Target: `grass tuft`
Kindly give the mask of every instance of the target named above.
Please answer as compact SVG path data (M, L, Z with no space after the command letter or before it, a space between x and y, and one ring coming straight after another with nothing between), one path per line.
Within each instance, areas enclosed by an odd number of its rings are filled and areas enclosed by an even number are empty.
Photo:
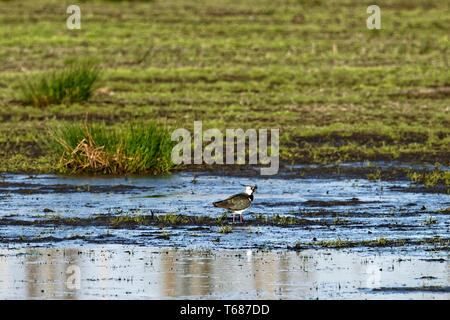
M441 170L439 164L436 164L434 170L430 172L413 172L411 169L407 174L408 178L412 181L417 184L422 184L428 187L432 187L437 185L441 185L450 186L450 171L446 170Z
M225 234L232 233L233 231L231 226L227 225L223 225L219 228L218 232L221 233Z
M95 63L91 61L72 61L66 65L62 70L55 70L49 73L40 74L32 76L23 80L20 87L23 101L36 107L43 107L54 104L81 102L87 101L92 94L95 88L95 83L98 79L101 71L99 66Z
M171 212L164 215L157 216L158 222L164 225L173 225L186 224L190 221L189 220L187 217L180 214L178 214L178 215Z
M66 126L50 131L50 137L48 144L55 154L59 156L58 171L65 173L88 173L121 174L139 173L160 174L168 173L173 164L171 160L172 143L169 130L155 122L134 124L124 127L107 128L104 124L89 124L85 123Z
M125 216L120 216L114 217L110 219L110 222L113 228L119 228L124 225L147 225L148 223L145 217L141 215L128 215L128 214Z
M379 180L381 180L381 172L382 171L378 170L374 173L371 173L366 175L367 180L372 181L370 182L375 182Z

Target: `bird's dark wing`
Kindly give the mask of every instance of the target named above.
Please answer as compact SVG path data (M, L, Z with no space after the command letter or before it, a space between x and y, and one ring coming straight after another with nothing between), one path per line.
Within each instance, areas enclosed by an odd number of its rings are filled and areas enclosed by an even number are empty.
M214 202L214 206L223 208L235 211L247 209L251 204L251 200L248 194L244 193L240 193L232 196L222 201Z

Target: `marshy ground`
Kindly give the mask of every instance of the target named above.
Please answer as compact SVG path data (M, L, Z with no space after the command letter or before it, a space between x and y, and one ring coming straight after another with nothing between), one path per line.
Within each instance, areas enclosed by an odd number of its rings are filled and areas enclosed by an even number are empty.
M448 300L450 295L448 284L448 262L437 254L434 258L423 258L419 256L400 256L394 253L379 255L330 250L308 250L303 252L246 250L192 250L168 248L153 248L111 245L103 247L47 248L22 249L13 251L0 250L0 262L3 271L0 275L0 298L93 299L243 299L406 299L437 299ZM81 266L81 281L79 289L68 286L72 272L67 272L67 266ZM5 275L14 269L14 279Z
M14 298L22 295L21 290L28 288L27 298L72 298L271 298L391 298L448 299L449 233L450 195L440 192L422 192L410 180L372 181L366 179L328 176L316 177L294 177L289 170L272 179L206 173L181 172L162 177L83 177L5 174L0 184L2 215L0 222L0 239L6 271L11 273L15 265L22 265L12 273L21 285L13 285L9 279L2 280L3 297ZM244 213L244 222L233 224L230 215L212 206L212 202L240 190L242 182L258 183L258 191L251 209ZM73 290L66 285L67 276L60 273L73 263L82 269L81 289Z
M0 1L0 298L247 298L252 299L381 298L449 299L450 135L448 57L449 4L442 1L389 1L381 4L382 30L366 29L367 7L372 2L336 1L257 1L90 1L81 3L81 30L66 29L66 4L56 0ZM51 145L51 133L78 123L82 127L87 113L90 125L108 128L96 142L127 134L130 122L163 126L169 131L178 128L193 129L194 121L201 120L204 128L280 129L280 172L275 176L262 178L253 166L192 165L172 168L164 161L161 172L172 171L171 175L83 176L58 175L61 156ZM94 91L82 99L40 100L20 93L24 83L36 78L45 85L52 74L80 58L93 59L100 71ZM241 182L259 185L252 208L244 213L244 224L233 224L223 210L212 207L212 202L241 191ZM70 264L81 269L81 287L75 290L66 284ZM128 148L138 157L142 140L129 138ZM106 159L122 146L118 139L104 143L112 148ZM129 168L128 163L117 161L117 167ZM67 153L81 142L76 138ZM154 159L144 159L150 168ZM92 151L102 146L92 143Z
M445 193L433 192L425 193L408 180L379 181L375 182L359 178L305 177L246 178L207 173L196 174L184 172L161 177L76 177L49 175L34 176L7 174L0 183L2 215L0 225L3 230L0 238L2 243L36 244L71 241L86 243L115 243L131 245L193 247L235 249L255 248L300 250L307 248L336 247L415 247L424 249L448 251L449 206L450 196ZM258 185L258 193L251 209L244 215L244 223L232 224L225 210L212 207L212 202L242 190L240 183L247 181Z

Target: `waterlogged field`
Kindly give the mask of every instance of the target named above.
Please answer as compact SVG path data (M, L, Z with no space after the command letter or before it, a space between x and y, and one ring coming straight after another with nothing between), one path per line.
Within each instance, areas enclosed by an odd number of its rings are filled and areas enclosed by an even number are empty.
M381 4L381 30L366 29L367 8L372 2L306 0L132 1L81 1L81 30L67 29L67 3L55 0L0 0L0 299L169 298L192 299L449 299L450 130L448 56L449 2L389 0ZM260 176L259 168L249 165L196 165L174 166L170 161L170 133L181 127L193 132L195 121L202 121L203 129L280 129L280 172L273 176ZM244 213L244 222L233 224L231 216L211 203L243 191L241 184L259 185L252 207Z
M50 175L27 176L23 175L4 175L4 181L0 184L2 215L0 222L2 229L1 242L25 244L56 243L73 240L77 243L116 243L132 245L213 248L301 249L315 247L409 247L420 248L429 246L448 251L448 212L450 195L423 191L407 181L371 182L365 179L301 178L288 175L267 179L205 174L193 177L193 173L179 173L164 177L94 178L61 177ZM212 207L212 202L242 191L241 182L258 184L256 199L248 213L244 212L244 223L231 224L231 215L224 215L226 210Z
M402 256L392 253L380 254L356 254L352 252L329 250L308 250L301 252L281 251L271 252L240 250L191 250L168 248L154 248L111 245L101 247L20 249L15 252L0 250L0 262L2 267L0 275L0 297L12 299L17 298L35 299L39 298L56 299L245 299L403 299L449 299L448 276L449 270L444 258L436 254L434 259L417 256ZM74 266L79 267L80 275L79 282L73 282Z
M44 175L34 176L7 174L0 185L2 214L0 228L4 280L0 282L1 296L8 298L23 297L24 291L27 298L242 298L254 299L369 298L390 298L449 299L449 194L424 191L406 180L372 182L366 179L308 175L301 178L290 171L271 179L235 175L179 173L163 177L91 178ZM258 188L252 208L244 213L244 222L234 224L223 209L213 208L212 202L241 191L241 182L258 184ZM79 286L74 289L71 278L72 271L64 272L71 264L79 268Z

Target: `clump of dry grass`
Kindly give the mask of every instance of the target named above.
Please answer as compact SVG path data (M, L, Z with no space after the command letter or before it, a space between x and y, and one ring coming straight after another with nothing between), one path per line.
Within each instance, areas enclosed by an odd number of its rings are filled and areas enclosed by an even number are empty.
M126 129L109 129L102 125L88 125L86 120L83 125L74 125L50 131L51 140L49 145L60 157L57 166L58 171L65 173L95 173L112 174L145 173L158 174L167 173L172 165L171 158L172 143L168 130L154 123L147 124L133 125Z
M54 139L59 142L64 149L59 161L58 165L60 169L69 169L72 173L77 172L93 171L94 172L105 172L116 174L125 171L124 159L131 160L133 159L125 157L121 151L121 144L116 150L115 154L110 154L105 151L105 146L97 146L91 134L87 125L84 125L86 138L83 138L74 148L65 140L53 134Z

